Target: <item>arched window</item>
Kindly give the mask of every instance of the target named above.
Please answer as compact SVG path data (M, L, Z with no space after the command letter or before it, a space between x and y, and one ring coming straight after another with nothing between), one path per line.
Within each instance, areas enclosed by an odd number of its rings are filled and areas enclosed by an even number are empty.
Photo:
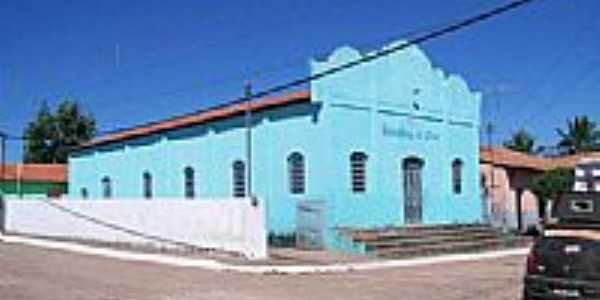
M457 158L452 163L452 185L454 194L461 194L462 192L462 174L463 164L462 160Z
M233 197L246 197L246 183L245 164L242 160L238 160L233 163L232 167L233 179Z
M104 199L108 199L112 197L112 190L111 181L110 177L106 176L104 177L103 177L101 181L102 189L102 194Z
M80 190L80 194L82 199L87 199L88 197L88 192L87 188L81 188Z
M153 191L152 176L150 172L147 171L143 173L143 194L144 198L149 199L153 198Z
M355 193L366 193L366 162L368 157L365 153L361 152L353 152L350 156L351 177L351 181L352 191Z
M295 194L305 194L305 173L304 156L298 152L294 152L289 155L287 159L288 171L288 178L290 193Z
M184 170L184 188L185 198L190 199L194 198L195 196L194 183L194 177L195 173L193 168L189 166L186 166Z

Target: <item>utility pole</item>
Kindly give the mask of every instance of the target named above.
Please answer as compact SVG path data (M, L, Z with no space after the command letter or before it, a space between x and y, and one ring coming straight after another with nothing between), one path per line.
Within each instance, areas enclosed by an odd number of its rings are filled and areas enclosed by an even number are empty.
M247 177L246 186L247 197L250 197L252 200L252 204L255 205L256 204L254 198L252 188L252 109L251 105L252 99L252 89L251 84L248 80L244 87L244 96L246 101L245 110L245 118L246 140L246 173Z

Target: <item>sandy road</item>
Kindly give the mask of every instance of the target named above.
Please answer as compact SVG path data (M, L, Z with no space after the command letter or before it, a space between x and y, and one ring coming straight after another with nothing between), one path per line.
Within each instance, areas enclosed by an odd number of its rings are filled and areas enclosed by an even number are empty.
M519 256L499 259L404 268L337 274L303 275L258 275L208 271L199 269L168 267L150 263L128 262L44 249L23 245L0 243L0 300L47 300L94 299L111 300L134 299L184 300L193 299L396 299L488 299L492 300L509 299L519 299L524 258Z

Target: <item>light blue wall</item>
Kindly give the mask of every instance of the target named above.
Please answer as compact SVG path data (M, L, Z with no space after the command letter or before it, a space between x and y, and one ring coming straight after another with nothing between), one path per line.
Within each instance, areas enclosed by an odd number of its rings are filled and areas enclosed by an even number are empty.
M434 68L423 52L414 46L406 50L315 81L311 85L312 101L261 112L254 115L253 140L253 185L256 196L266 200L269 230L282 234L295 231L296 203L299 199L322 200L327 202L327 227L377 227L403 224L403 191L402 160L411 156L423 159L423 222L427 224L456 222L467 223L479 221L481 212L479 197L479 94L471 92L463 79ZM88 188L90 198L101 197L100 179L107 174L112 177L114 197L140 198L142 194L142 174L146 169L153 173L156 197L182 197L184 193L183 170L188 164L196 170L196 195L200 197L232 196L232 162L245 157L243 116L232 118L71 154L69 165L70 195L78 198L80 187ZM295 150L306 156L306 194L301 196L289 194L286 157ZM354 151L364 151L367 155L367 193L352 194L349 155ZM343 46L323 62L311 61L312 72L316 73L358 58L363 54ZM464 161L463 192L459 195L453 194L451 186L451 164L456 157ZM329 234L327 240L333 246L335 235Z
M90 198L102 198L101 178L108 176L112 179L113 198L142 198L142 173L147 170L153 175L155 197L184 197L184 168L189 165L195 169L195 191L197 197L230 197L232 193L232 164L236 159L245 160L245 143L244 118L240 116L230 119L173 131L162 134L101 147L72 154L69 161L69 178L73 185L69 190L70 197L79 197L80 188L88 188ZM293 232L295 227L294 211L296 201L301 198L322 199L326 194L327 185L318 174L326 173L327 163L319 164L321 153L326 153L330 143L321 138L323 123L319 118L322 105L316 103L303 103L254 114L253 145L253 193L262 199L267 199L268 220L270 228L279 233ZM294 151L302 152L306 161L306 194L301 196L289 194L286 157Z
M476 222L480 220L479 181L478 163L479 159L479 143L478 139L480 95L470 91L465 82L458 76L444 74L441 70L433 68L424 53L416 47L411 47L404 51L321 79L311 84L312 101L323 103L323 117L329 129L333 147L329 154L337 169L336 180L329 183L335 190L329 195L335 214L333 223L338 226L366 226L399 225L404 223L402 160L412 156L424 159L423 178L423 223ZM369 178L366 194L352 194L350 188L349 154L356 150L365 151L369 156L367 173ZM314 74L360 58L362 53L348 47L342 47L334 52L325 62L312 62ZM459 196L453 193L451 185L451 164L456 157L464 162L463 191Z

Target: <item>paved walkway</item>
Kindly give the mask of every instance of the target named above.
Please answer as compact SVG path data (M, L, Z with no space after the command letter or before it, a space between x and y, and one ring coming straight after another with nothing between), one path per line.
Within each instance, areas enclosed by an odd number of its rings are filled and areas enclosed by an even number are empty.
M16 243L49 249L53 249L82 254L92 255L123 260L146 262L181 267L193 267L216 271L232 271L244 273L270 274L275 273L295 274L314 273L325 273L348 272L358 270L368 270L426 265L453 262L458 262L493 259L517 255L525 255L529 250L524 248L494 251L472 254L454 254L410 259L388 260L374 260L361 262L351 261L342 261L331 264L314 263L290 265L270 264L259 265L245 264L239 264L212 259L187 257L148 253L142 253L90 246L69 242L52 241L44 239L10 235L1 235L0 240L6 243ZM320 259L324 259L322 254Z
M473 300L478 299L500 300L517 299L520 293L524 262L524 256L514 256L485 260L441 263L408 267L326 274L263 276L233 272L216 272L198 268L183 268L145 262L127 261L55 250L14 243L0 243L0 300L122 300L169 300L234 299L249 300L258 299L265 300L336 299L353 300L372 299L376 300L393 299Z

